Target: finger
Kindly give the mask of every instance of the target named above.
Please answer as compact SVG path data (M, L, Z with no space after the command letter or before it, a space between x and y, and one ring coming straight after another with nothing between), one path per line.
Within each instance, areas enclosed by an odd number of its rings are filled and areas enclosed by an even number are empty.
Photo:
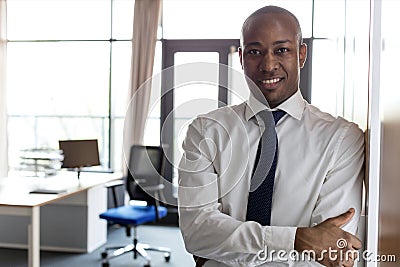
M341 264L343 264L343 266L353 266L356 260L358 259L359 255L358 251L350 249L349 249L345 251L345 252L341 257Z
M360 239L355 236L352 236L351 245L353 249L357 250L361 248L362 247L362 243Z
M344 258L347 262L347 260L351 260L353 261L357 259L358 257L358 252L356 250L350 249L346 251L344 255Z
M342 214L335 217L331 218L326 221L328 221L334 225L338 227L339 227L345 224L350 221L350 220L353 216L355 213L355 212L354 208L350 208L348 211Z
M347 267L353 267L354 266L354 262L345 262L347 263L343 263L342 266Z
M346 257L346 259L340 263L342 264L342 265L346 267L350 267L354 265L354 259L350 257Z
M352 255L353 262L354 261L358 260L359 256L359 252L358 254L356 250L355 250L351 253Z
M351 234L351 233L346 232L347 236L346 238L348 246L349 249L358 250L361 248L362 248L362 243L360 239L356 236Z
M339 265L341 266L350 267L354 265L354 260L349 254L345 254L347 255L342 259L341 260Z

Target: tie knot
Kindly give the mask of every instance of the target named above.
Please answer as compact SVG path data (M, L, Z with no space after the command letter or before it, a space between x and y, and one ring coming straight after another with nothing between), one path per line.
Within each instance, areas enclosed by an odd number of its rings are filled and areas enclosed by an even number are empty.
M277 111L272 111L272 113L274 120L275 124L277 124L280 119L286 114L286 112L282 110L275 110Z
M274 127L278 122L286 113L285 111L280 110L272 111L272 112L269 110L263 110L258 113L260 119L264 122L264 125L268 125L272 127ZM272 117L271 115L272 113Z

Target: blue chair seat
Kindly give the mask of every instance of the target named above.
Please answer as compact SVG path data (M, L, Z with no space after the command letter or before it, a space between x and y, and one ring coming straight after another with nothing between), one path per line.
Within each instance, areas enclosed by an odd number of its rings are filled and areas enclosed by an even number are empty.
M159 205L158 197L162 196L164 187L163 180L163 169L165 158L162 146L154 146L132 145L128 164L127 176L123 180L113 183L107 184L107 188L112 190L112 194L115 208L111 208L99 215L100 219L104 219L111 224L117 224L125 228L127 236L132 236L131 230L133 230L133 242L125 246L114 247L106 247L101 254L103 267L109 267L109 261L114 258L132 252L134 260L139 256L146 260L146 266L151 266L151 260L147 251L151 251L163 253L165 261L169 262L171 256L171 252L170 248L140 243L138 239L137 229L140 225L152 222L156 222L160 219L167 216L167 208ZM129 200L135 200L146 201L149 206L143 206L133 204L129 205L119 206L118 200L115 187L125 185L124 188L129 196ZM126 198L124 194L122 199Z
M110 209L103 213L98 216L101 218L110 221L116 224L129 225L138 225L150 222L156 221L155 206L138 206L126 205L115 208ZM160 206L159 205L158 210L159 217L162 218L167 215L167 208Z

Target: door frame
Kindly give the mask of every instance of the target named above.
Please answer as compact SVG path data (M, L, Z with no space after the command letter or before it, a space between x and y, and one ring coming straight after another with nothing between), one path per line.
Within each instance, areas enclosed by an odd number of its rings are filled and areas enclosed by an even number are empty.
M174 56L176 52L218 52L219 56L219 64L229 65L229 56L233 47L237 49L240 43L239 39L210 39L192 40L188 39L182 40L176 40L162 39L162 69L164 70L170 68L166 75L162 75L161 100L160 129L162 129L160 136L162 141L162 145L165 146L165 151L167 158L172 159L173 157L173 149L174 123L173 119L174 96L173 94L174 90L169 90L169 88L173 88L174 80L174 69L169 67L174 66ZM219 69L219 77L218 106L220 107L228 104L228 90L220 84L228 84L228 73L224 70ZM172 183L173 175L173 164L167 160L164 169L165 179Z

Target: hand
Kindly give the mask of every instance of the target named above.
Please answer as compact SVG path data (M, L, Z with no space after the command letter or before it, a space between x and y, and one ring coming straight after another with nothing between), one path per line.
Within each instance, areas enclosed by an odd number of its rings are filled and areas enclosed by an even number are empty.
M205 263L206 261L207 263L208 259L202 258L195 255L193 255L194 260L196 265L194 266L197 267L202 267Z
M300 253L306 250L313 250L316 256L315 260L323 265L335 267L337 266L342 267L342 266L349 267L353 266L356 259L356 255L355 251L361 248L361 241L355 236L343 230L339 227L347 223L353 216L356 211L352 208L346 212L336 217L330 218L316 226L310 227L298 228L296 233L295 242L295 249ZM329 255L328 251L337 250L337 252Z

